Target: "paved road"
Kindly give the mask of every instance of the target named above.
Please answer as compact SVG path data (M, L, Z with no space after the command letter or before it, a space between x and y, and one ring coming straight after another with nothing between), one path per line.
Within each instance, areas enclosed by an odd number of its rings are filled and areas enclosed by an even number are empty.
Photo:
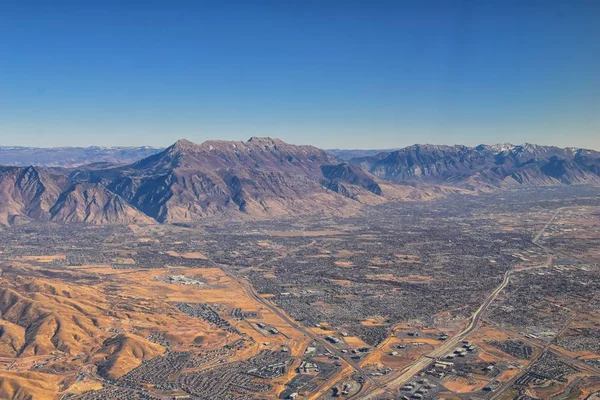
M583 312L587 312L588 306L594 302L600 295L597 294L590 299L581 309L583 311L579 311L573 315L557 333L550 342L548 342L536 356L532 358L530 362L525 369L515 376L509 381L503 385L504 386L489 399L494 400L500 398L501 395L513 386L513 385L517 380L528 372L528 371L542 355L546 353L557 338L559 338L569 327L576 318L580 316Z
M541 237L543 234L547 229L553 222L561 211L567 208L568 207L563 207L556 210L556 211L550 219L545 225L532 240L532 243L537 244L537 242Z
M363 370L357 363L348 356L344 354L337 348L318 335L317 335L292 319L283 312L275 305L258 294L251 284L242 279L239 278L226 266L214 264L218 267L222 269L227 276L239 283L248 295L278 316L288 324L316 342L318 342L333 354L339 357L352 367L355 371L372 385L376 387L381 387L381 385L375 381L367 374Z
M220 269L230 278L238 283L250 297L267 308L279 317L289 325L301 332L306 336L319 343L332 353L347 363L357 373L373 386L377 387L381 387L381 385L364 372L362 368L347 355L343 353L330 343L303 326L292 319L277 306L261 296L248 281L237 276L228 266L217 263L212 258L208 257L207 260L214 266ZM328 382L318 386L313 392L321 391ZM278 256L264 263L272 262L277 259L283 258L285 256ZM312 242L300 247L309 247L315 244L315 239Z
M385 384L386 391L397 389L413 379L414 376L430 364L433 360L444 356L454 348L469 334L476 328L480 320L481 316L498 295L506 286L509 282L511 274L515 271L511 270L506 272L500 285L487 297L485 301L475 312L472 316L469 325L463 330L447 340L441 345L426 355L422 356L405 369L402 374L395 378ZM384 395L383 390L375 390L361 398L365 400L372 399Z
M314 341L321 344L332 353L344 360L358 373L372 385L369 392L363 395L362 399L367 400L386 395L393 395L394 391L408 382L435 359L442 357L455 347L468 335L477 328L482 316L496 298L508 284L512 273L550 266L553 258L549 256L547 264L519 269L506 271L501 282L474 313L471 318L468 326L428 354L421 357L407 367L401 375L389 381L383 385L375 381L363 371L359 365L328 342L291 319L276 306L256 292L252 285L240 279L227 267L210 260L214 265L220 268L232 279L239 283L249 296L269 309L287 323ZM532 238L532 243L536 243L558 215L563 208L559 208L541 230Z
M439 358L445 355L476 328L482 316L498 295L508 284L513 273L539 268L549 267L552 263L552 257L550 254L545 264L528 267L517 270L512 269L505 272L502 282L486 299L482 305L477 309L471 318L469 325L463 330L451 338L447 340L440 346L428 354L421 357L411 364L403 371L401 375L384 384L385 391L394 391L413 379L414 376L431 363L433 359ZM558 215L564 208L559 208L545 225L532 239L532 243L537 245L547 250L548 249L536 243ZM374 399L385 394L381 389L375 389L361 398L364 400Z

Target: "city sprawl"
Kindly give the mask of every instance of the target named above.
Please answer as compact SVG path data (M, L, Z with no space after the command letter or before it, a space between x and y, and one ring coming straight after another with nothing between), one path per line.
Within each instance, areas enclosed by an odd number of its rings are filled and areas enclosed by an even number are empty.
M579 186L503 192L473 196L451 196L428 202L391 203L366 207L352 217L285 218L259 221L214 221L160 225L83 225L29 224L0 231L1 282L0 361L4 381L37 383L36 392L59 393L61 399L337 399L537 399L590 398L600 390L600 200L594 187Z

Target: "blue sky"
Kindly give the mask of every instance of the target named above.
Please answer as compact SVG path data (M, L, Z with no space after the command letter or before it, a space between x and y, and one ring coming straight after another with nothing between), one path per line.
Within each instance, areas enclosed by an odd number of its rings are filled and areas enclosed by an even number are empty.
M319 1L159 2L155 1L89 2L0 1L0 144L50 146L75 145L167 145L182 137L198 142L209 139L244 140L252 136L274 136L293 143L342 148L390 148L416 143L467 144L506 142L581 146L600 149L600 1L588 1Z

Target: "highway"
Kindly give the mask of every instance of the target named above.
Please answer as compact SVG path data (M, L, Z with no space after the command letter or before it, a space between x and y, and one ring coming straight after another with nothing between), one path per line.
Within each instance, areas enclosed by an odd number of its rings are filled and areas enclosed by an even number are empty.
M482 305L478 308L472 316L468 326L428 354L422 356L404 369L402 373L385 384L384 388L386 392L394 391L413 379L414 376L427 366L434 360L446 355L455 347L468 335L475 330L482 316L496 298L508 284L513 273L534 269L547 267L552 264L553 258L550 254L545 264L522 268L517 270L513 269L506 271L500 284L486 299ZM547 250L547 248L537 244L537 242L546 230L556 218L563 208L559 208L550 219L538 233L532 238L532 243L537 245ZM361 398L365 400L373 399L383 395L383 390L379 389L375 389Z
M491 400L494 400L498 398L507 390L522 376L526 373L529 369L549 348L556 338L566 331L575 318L573 315L555 336L551 341L547 343L537 355L533 357L527 367L505 384L504 384L502 388L491 397ZM556 218L561 211L569 207L564 207L556 210L552 217L532 240L533 243L547 251L551 251L548 248L537 243L545 231ZM595 295L590 302L591 303L596 297Z
M468 325L461 331L447 340L441 345L429 353L420 357L404 369L400 375L383 384L375 381L363 371L359 365L328 342L292 319L275 305L258 294L251 284L240 278L230 270L228 266L220 265L209 259L215 266L222 269L224 273L239 284L249 296L273 312L288 324L316 342L320 343L333 354L342 359L370 384L367 392L360 397L365 400L374 399L387 394L394 396L395 391L414 378L414 376L430 364L433 360L443 357L453 349L467 336L476 329L484 313L508 284L513 273L528 270L547 267L552 264L552 256L548 256L547 262L543 264L519 269L512 269L505 272L501 282L488 296L471 317ZM532 242L542 248L547 249L536 243L546 230L556 218L563 208L559 208L540 231L533 237ZM325 384L317 388L320 393Z
M562 210L567 208L568 207L563 207L556 210L556 211L550 219L545 225L537 234L532 240L532 243L536 244L543 234L556 218L558 215Z
M381 387L381 385L364 372L362 368L347 355L343 353L330 343L295 321L284 312L277 306L261 296L248 281L239 277L226 265L220 264L216 262L211 258L207 256L207 260L214 266L220 269L231 279L238 283L247 294L250 297L267 308L289 325L302 333L314 341L320 344L332 353L347 363L355 371L371 385L377 387ZM319 392L330 383L325 381L323 384L318 386L313 392ZM277 259L283 258L285 256L279 256L265 262L271 262ZM310 247L316 242L314 241L301 247Z
M505 273L501 284L487 297L485 301L475 312L471 317L469 325L451 338L447 339L444 343L426 355L423 355L404 370L401 375L391 380L385 384L386 391L394 390L401 387L412 380L414 376L429 365L434 360L444 356L452 350L469 334L476 328L482 315L499 294L506 286L509 283L510 277L514 270L510 270ZM376 389L365 395L361 399L372 399L383 395L385 393L380 389Z
M556 339L560 337L567 330L574 320L578 318L582 313L584 311L580 311L575 313L556 334L551 341L548 342L536 356L532 358L526 368L524 369L518 374L511 379L511 380L504 384L502 388L492 396L490 400L495 400L501 397L502 394L507 390L521 377L527 373L527 372L544 353L549 349ZM594 302L599 295L597 294L590 299L585 305L582 309L587 311L588 306Z
M369 375L364 372L360 366L349 357L334 346L318 335L317 335L292 319L275 305L258 294L252 285L244 280L238 277L226 266L215 263L211 260L217 267L223 270L226 275L237 282L249 296L267 308L279 317L289 325L301 332L306 336L317 342L323 346L333 354L339 357L349 365L362 377L372 385L379 388L381 385L372 379Z

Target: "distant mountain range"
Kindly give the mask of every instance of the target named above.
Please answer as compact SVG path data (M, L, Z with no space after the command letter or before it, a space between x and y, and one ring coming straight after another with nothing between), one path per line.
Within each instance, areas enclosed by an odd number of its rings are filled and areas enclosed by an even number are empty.
M272 138L252 138L246 142L210 141L198 144L183 139L164 150L141 148L125 150L95 148L94 154L102 154L103 159L89 157L84 165L54 167L49 155L38 159L47 159L46 166L0 166L0 224L7 225L33 221L52 221L60 223L152 223L194 221L209 217L241 218L286 216L308 214L343 215L357 211L362 205L404 200L426 200L452 193L469 193L528 185L600 184L600 153L592 150L531 145L483 145L475 147L457 146L415 145L398 150L368 153L344 161L330 152L310 146L296 146ZM85 150L64 148L60 154L75 154ZM145 155L132 161L134 154Z
M85 147L66 147L46 148L7 146L0 146L0 165L17 166L31 166L76 167L87 164L95 163L118 164L127 164L160 152L164 148L156 148L147 146L139 147L101 147L97 146Z
M531 185L546 185L596 183L600 183L600 153L592 150L572 148L562 148L529 144L517 145L505 144L481 145L476 147L429 145L415 145L391 152L385 152L372 156L351 159L350 162L360 167L381 179L394 183L423 182L456 186L471 189L494 188L526 184Z
M373 149L366 150L360 149L330 149L326 151L335 156L341 160L346 161L350 160L354 158L367 157L374 156L380 153L388 153L399 149L383 149L379 150Z

